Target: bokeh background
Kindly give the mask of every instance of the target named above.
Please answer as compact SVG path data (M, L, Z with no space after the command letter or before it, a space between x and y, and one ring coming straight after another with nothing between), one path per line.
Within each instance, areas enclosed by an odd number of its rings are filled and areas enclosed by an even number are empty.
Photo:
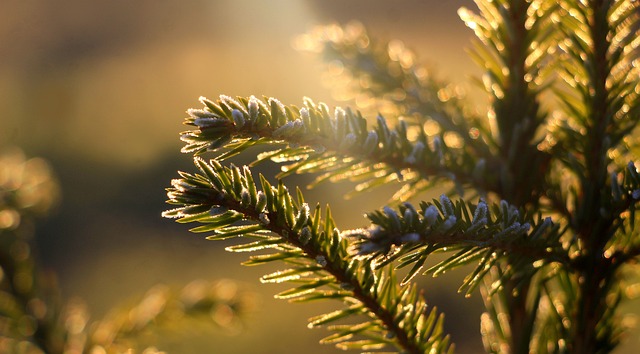
M455 15L459 6L473 6L472 1L410 0L397 1L379 0L328 1L324 0L196 0L180 1L158 0L4 0L0 2L0 148L15 146L49 161L60 181L63 197L53 214L37 226L37 243L44 267L57 273L64 298L83 298L95 319L105 315L112 306L140 295L157 283L181 286L196 278L212 279L231 278L260 294L258 305L247 319L245 331L231 335L222 331L187 330L155 339L159 348L173 353L327 353L339 351L331 346L321 346L316 342L330 332L306 329L306 319L339 304L287 304L271 296L284 288L273 285L259 285L257 278L272 269L268 267L245 268L239 265L245 256L223 252L223 246L187 232L187 227L159 217L165 207L165 189L178 170L193 171L190 156L180 154L179 134L186 108L199 107L198 96L238 95L275 96L285 103L300 104L304 95L333 106L337 103L323 79L320 58L293 50L292 40L317 25L359 19L372 34L383 39L402 39L420 60L449 81L462 82L479 73L464 51L472 34ZM460 353L481 352L479 329L480 299L452 295L463 273L444 279L422 279L429 302L447 312L446 322ZM364 226L363 212L378 207L390 196L381 192L359 197L344 208L339 207L346 186L324 185L308 193L309 200L330 203L341 228ZM304 185L305 177L289 182Z

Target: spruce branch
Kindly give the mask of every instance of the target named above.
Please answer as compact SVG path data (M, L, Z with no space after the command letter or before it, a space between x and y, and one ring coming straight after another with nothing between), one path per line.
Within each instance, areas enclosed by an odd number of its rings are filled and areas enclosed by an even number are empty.
M612 151L621 150L621 140L636 128L638 120L637 102L639 78L637 69L638 53L638 35L640 16L638 4L632 1L561 1L560 15L570 14L566 21L558 21L566 39L560 45L564 55L562 75L567 85L556 90L568 121L558 128L559 137L563 139L557 148L560 160L576 177L573 187L576 191L570 225L580 242L579 291L575 309L576 320L569 349L579 352L593 352L597 350L610 350L617 342L615 310L618 303L620 288L616 283L621 259L612 260L611 254L617 254L616 247L624 250L629 236L620 231L624 223L624 206L635 209L635 200L629 204L628 194L622 197L617 174L609 172L618 168L612 158Z
M499 195L516 205L536 209L541 205L542 197L550 202L545 206L552 212L567 216L564 200L560 198L560 188L549 176L552 156L546 147L549 139L544 128L548 115L540 104L540 98L550 83L550 75L553 71L553 53L557 45L558 32L552 25L552 20L558 6L557 2L544 0L503 0L491 1L477 0L478 16L465 8L459 10L460 18L475 32L477 39L471 52L472 56L485 71L482 82L492 104L488 117L495 119L494 139L497 143L502 169L498 171L501 189ZM503 306L509 329L502 334L513 352L526 352L534 336L532 323L535 319L537 309L527 307L530 285L536 272L520 260L507 254L511 258L507 263L511 267L524 267L505 278L506 282L500 290L506 293ZM505 325L497 322L490 328L499 329Z
M540 147L547 138L543 128L548 115L540 106L540 96L549 85L549 79L553 66L552 55L556 45L557 32L551 24L552 15L558 6L554 1L538 0L534 1L514 0L484 1L478 0L476 4L481 12L477 15L465 8L460 8L459 15L469 28L474 30L477 37L470 52L475 61L486 71L482 78L482 83L492 102L489 116L495 118L495 127L493 133L502 162L500 174L501 191L500 195L516 205L538 204L543 191L542 184L551 156Z
M225 167L215 160L205 161L197 157L194 161L202 174L181 173L181 178L172 181L172 187L168 189L169 203L180 207L164 212L165 217L176 218L179 223L197 222L203 224L190 231L211 233L208 239L217 240L240 237L256 240L226 248L232 252L274 251L270 253L251 256L245 264L254 265L280 260L291 268L262 277L263 282L292 282L296 287L279 293L276 297L298 301L308 301L327 298L339 299L346 304L346 308L310 319L309 327L328 324L353 315L363 315L367 320L358 325L334 325L329 328L338 332L324 339L325 343L334 343L341 348L377 349L392 345L404 352L414 353L435 352L450 352L452 348L442 330L442 317L433 309L429 310L415 286L401 288L396 283L392 272L389 268L376 271L367 263L349 257L347 241L341 237L328 208L323 221L319 205L312 214L300 191L294 199L283 184L272 185L260 175L261 191L257 187L249 168ZM351 341L354 336L367 339Z
M208 151L216 151L227 147L227 152L220 153L216 159L221 160L237 154L251 146L280 144L280 146L260 155L256 162L270 158L278 162L291 162L278 177L294 173L321 173L315 183L327 180L335 181L347 179L357 181L356 192L362 192L394 180L398 178L404 186L396 197L405 199L429 186L427 180L453 180L459 188L468 186L487 191L497 190L496 182L487 171L493 167L488 162L464 149L451 147L442 134L430 139L422 128L412 128L402 121L394 128L390 128L383 117L378 116L375 126L371 127L359 113L336 108L334 114L330 114L327 106L305 99L304 107L286 106L272 98L263 101L254 97L233 99L227 96L221 96L217 103L201 97L204 109L191 109L184 123L197 128L181 134L181 138L186 144L181 151L198 155Z
M562 9L559 14L563 20L560 26L568 40L562 42L560 47L565 58L562 62L561 76L568 86L555 89L565 110L567 123L558 126L557 133L561 142L563 151L571 153L583 160L594 154L603 155L602 151L616 150L625 164L629 159L629 143L634 140L629 135L637 126L640 119L639 81L640 69L638 64L640 56L639 44L640 22L639 5L632 1L604 1L599 8L593 8L571 1L560 2ZM590 25L588 21L598 21L601 25L600 29ZM587 131L589 139L579 139ZM572 168L571 164L566 163L567 167ZM566 16L570 11L573 16Z
M364 26L356 21L343 26L336 24L321 26L298 38L296 42L299 50L318 53L333 66L339 65L339 76L346 76L349 83L340 87L349 86L359 96L365 95L379 106L394 107L393 113L407 117L410 123L420 125L425 122L436 122L440 130L456 134L473 153L486 158L491 156L488 146L482 142L482 138L491 145L491 136L488 132L489 128L482 119L470 119L470 110L466 109L464 102L464 90L458 86L437 79L427 67L419 64L416 55L399 40L381 41L371 37Z
M465 280L460 290L470 294L482 280L492 266L499 264L506 256L521 259L524 264L536 264L537 268L549 263L558 263L564 266L569 266L571 261L567 256L560 241L561 231L550 219L521 214L518 210L504 201L490 209L486 202L481 201L475 206L460 200L453 202L444 194L439 199L430 203L422 202L419 210L409 203L402 203L397 211L389 207L367 214L373 225L368 230L360 229L345 231L344 236L353 240L352 247L357 255L377 258L382 266L398 259L398 267L413 266L402 283L407 283L420 271L437 275L454 268L471 263L477 263L476 269ZM429 255L443 251L456 251L453 255L424 271L423 266Z

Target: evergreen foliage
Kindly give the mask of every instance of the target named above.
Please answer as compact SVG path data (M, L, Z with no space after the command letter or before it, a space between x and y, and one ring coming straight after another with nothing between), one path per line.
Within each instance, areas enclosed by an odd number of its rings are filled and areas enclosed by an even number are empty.
M27 159L19 149L8 149L0 154L0 352L21 354L104 353L133 353L158 354L163 353L153 346L147 347L140 343L141 336L162 330L178 330L200 324L213 324L225 330L237 330L245 313L251 310L254 295L239 288L234 281L209 282L201 280L193 281L182 289L172 289L161 284L149 290L140 300L115 309L103 319L91 320L85 304L81 300L63 301L54 273L41 271L37 256L37 250L32 241L33 219L48 212L56 202L60 193L57 182L48 164L41 158Z
M636 266L640 249L635 209L640 198L637 127L640 116L640 3L630 0L477 0L478 13L462 8L459 16L477 35L470 54L486 72L479 81L487 95L489 106L485 115L472 113L456 88L433 78L398 41L376 43L360 25L324 27L305 37L306 48L322 52L332 60L338 60L358 90L380 105L393 105L395 118L378 117L369 119L353 109L331 108L306 98L300 107L283 104L274 98L220 96L219 100L200 99L203 108L189 110L185 122L192 130L182 133L183 151L194 155L199 174L181 173L168 190L169 203L178 207L164 213L182 223L201 223L190 231L207 233L212 241L241 236L247 242L226 248L234 252L263 251L249 258L248 265L280 261L288 268L263 277L262 282L289 282L293 287L276 296L294 301L336 299L344 302L344 309L310 319L309 327L327 324L333 333L322 341L365 351L392 348L405 353L449 352L454 349L442 328L442 315L427 307L413 280L421 273L438 275L447 270L473 264L460 289L468 295L479 288L487 309L480 321L486 351L494 353L601 353L613 351L623 335L619 307L631 286L622 273ZM328 208L310 208L299 189L292 195L281 179L295 173L316 173L316 182L356 181L355 194L394 182L399 188L389 205L366 214L372 224L362 229L339 231ZM263 148L252 164L270 160L284 164L275 185L262 175L255 177L247 166L223 166L225 160L257 145ZM451 186L450 193L432 201L407 202L436 185ZM446 253L447 258L424 270L426 262L433 253ZM397 279L398 268L410 269L404 279ZM209 162L198 156L206 153L215 155ZM353 317L358 323L338 321Z

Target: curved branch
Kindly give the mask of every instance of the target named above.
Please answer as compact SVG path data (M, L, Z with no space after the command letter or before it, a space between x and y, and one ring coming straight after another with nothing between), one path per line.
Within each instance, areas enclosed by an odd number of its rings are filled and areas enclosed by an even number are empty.
M218 160L232 156L249 147L261 144L288 144L284 148L264 154L260 158L273 158L280 162L287 161L294 163L286 167L284 174L299 172L323 172L319 179L360 179L365 180L356 189L365 190L388 180L391 175L397 175L405 185L413 187L406 190L405 199L423 187L427 179L450 179L460 186L469 186L486 191L499 191L498 181L484 172L494 170L496 161L487 161L475 155L465 147L455 148L449 146L443 135L429 138L423 130L413 130L401 121L394 129L389 128L384 118L379 115L376 125L370 127L364 118L348 109L336 108L334 114L330 115L327 105L314 103L309 99L305 100L304 107L286 106L273 98L263 101L254 97L234 99L223 95L216 103L201 97L205 110L189 110L185 123L198 129L182 133L182 140L188 144L181 151L199 154L209 150L218 150L224 147L230 150L220 155ZM415 138L409 139L410 134L418 134Z
M400 267L410 265L414 266L402 283L406 283L422 269L422 265L430 254L443 250L460 250L455 254L427 271L436 274L475 261L479 261L473 276L463 285L471 290L482 280L482 275L487 273L490 267L506 256L517 259L527 264L559 263L567 266L572 263L560 241L561 232L558 225L554 225L550 218L533 220L533 217L522 217L517 209L503 201L499 205L495 205L492 213L484 200L474 206L459 200L454 204L447 196L443 195L432 203L421 203L421 209L417 210L409 203L402 204L398 211L388 208L368 214L374 226L367 230L362 229L347 231L344 236L354 239L354 247L359 255L383 259L382 264L386 264L395 259L400 259Z
M415 53L406 48L402 41L394 40L388 42L372 39L362 24L355 22L342 26L335 24L320 26L302 36L298 42L298 49L308 51L321 53L324 59L334 64L338 60L341 69L339 76L353 76L352 85L358 94L368 94L375 100L391 102L400 114L406 115L418 125L428 121L436 121L443 131L455 132L474 153L485 158L491 155L490 150L483 140L472 137L472 128L481 129L484 139L492 139L485 121L472 117L464 109L462 89L436 79L426 67L418 64Z
M241 170L236 167L226 168L214 159L209 162L196 158L196 162L203 175L181 174L183 178L172 181L173 187L168 189L169 203L181 206L163 213L165 217L176 217L178 222L198 222L204 224L191 230L195 232L213 232L210 239L224 239L234 237L254 238L258 241L226 248L234 252L273 249L275 253L253 256L247 264L259 264L279 259L291 265L291 269L263 277L263 281L290 281L301 285L281 293L278 297L303 301L328 298L339 299L349 305L346 309L312 319L309 326L321 325L354 314L364 314L369 321L357 326L335 326L338 333L325 339L344 347L379 348L391 344L409 353L446 352L450 350L449 340L442 332L442 316L437 316L435 310L426 311L426 304L414 287L400 288L392 277L383 271L373 271L369 264L349 258L347 243L336 228L328 210L324 222L320 217L320 207L311 213L300 192L296 203L283 184L274 187L261 176L262 190L258 191L248 167ZM348 342L350 336L364 334L368 341Z

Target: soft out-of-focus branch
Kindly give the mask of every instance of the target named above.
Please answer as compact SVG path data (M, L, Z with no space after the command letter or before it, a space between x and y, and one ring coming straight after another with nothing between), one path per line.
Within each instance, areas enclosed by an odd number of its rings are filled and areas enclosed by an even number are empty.
M242 288L237 282L230 280L220 280L213 282L197 280L190 283L182 289L177 291L166 286L159 285L150 289L138 303L114 310L105 318L87 326L85 348L91 352L118 353L134 348L141 350L138 339L144 336L169 332L178 333L200 333L209 329L212 324L225 333L235 334L243 328L246 316L255 310L256 295Z
M110 353L121 353L133 350L144 354L161 353L153 347L141 348L137 341L141 335L161 329L180 332L195 328L196 323L213 324L226 331L235 332L241 329L243 319L253 308L255 294L242 289L233 281L221 281L214 283L199 281L191 283L178 293L162 285L151 289L139 303L131 307L125 307L99 322L91 323L87 307L82 300L62 301L54 274L42 272L39 268L37 253L32 244L35 217L45 214L54 206L59 197L59 187L48 164L40 158L27 159L19 149L10 149L0 154L0 351L10 353L49 353L53 354Z
M354 101L364 111L380 111L395 116L401 116L412 124L427 124L430 130L446 132L462 140L464 146L475 154L486 158L490 156L489 149L485 144L493 145L492 137L489 133L489 127L484 120L472 119L471 111L464 106L464 91L461 87L438 80L426 67L419 64L415 54L407 48L401 40L393 40L388 42L378 41L370 36L360 22L352 22L343 26L336 24L320 26L296 39L294 44L297 49L321 54L329 65L328 73L335 75L329 81L333 83L332 88L337 91L342 90L338 97L343 100ZM370 106L376 107L372 109L366 109Z
M62 324L60 299L53 275L43 273L38 267L35 256L38 251L31 246L33 222L34 217L46 214L56 202L59 196L58 185L48 165L44 160L37 158L27 159L21 150L14 148L3 151L0 155L0 269L2 273L0 280L0 296L4 299L0 303L0 347L12 352L33 350L54 353L61 353L65 344L65 330Z

